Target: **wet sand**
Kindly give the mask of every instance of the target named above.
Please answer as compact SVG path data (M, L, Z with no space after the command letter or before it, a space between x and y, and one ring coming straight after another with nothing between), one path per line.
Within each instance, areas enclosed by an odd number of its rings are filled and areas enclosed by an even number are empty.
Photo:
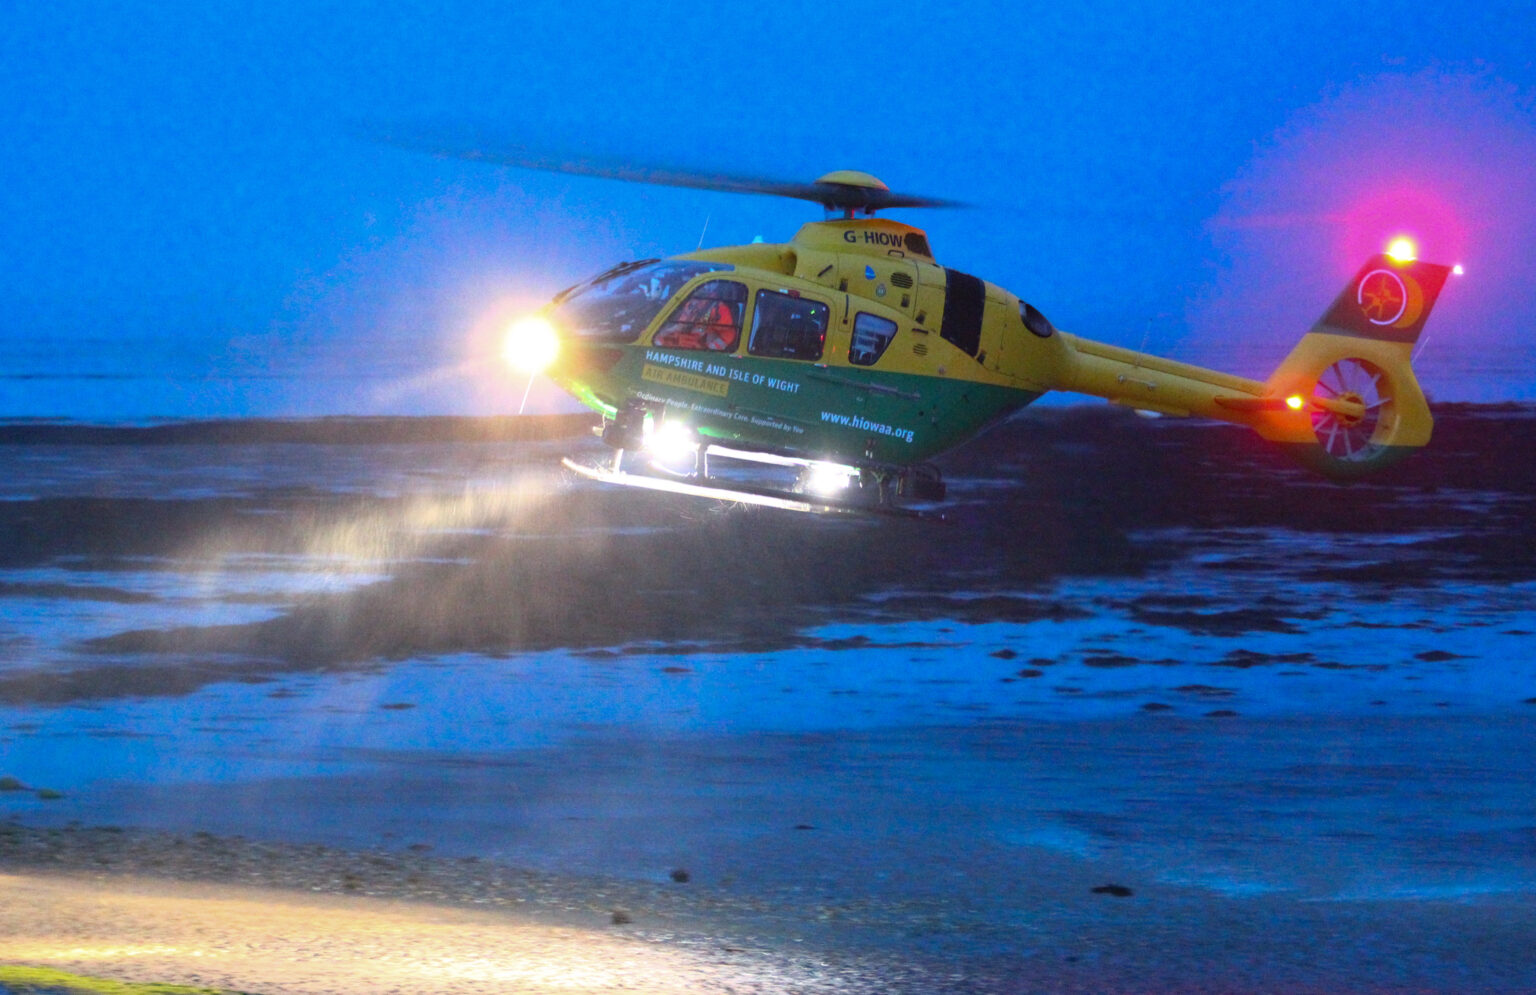
M216 572L243 555L325 558L383 564L388 574L357 589L305 595L271 619L239 625L196 624L123 632L81 641L71 666L12 667L0 676L0 702L61 701L105 695L189 690L220 677L335 668L454 652L504 654L555 647L600 648L639 644L726 650L791 646L805 627L852 617L1010 619L1072 607L1038 604L1018 595L1064 576L1136 576L1188 555L1192 538L1270 529L1313 536L1301 579L1397 588L1448 582L1515 583L1536 578L1536 465L1518 456L1536 446L1536 421L1529 409L1458 406L1441 409L1434 445L1405 463L1352 486L1320 481L1247 433L1224 426L1136 420L1120 412L1046 410L1014 420L954 453L942 465L953 487L949 522L833 521L598 487L572 487L550 458L561 451L597 445L576 435L532 453L516 445L464 445L475 479L386 495L313 484L305 473L264 486L261 464L306 460L327 472L336 447L288 445L198 448L197 461L236 457L253 463L246 486L203 495L98 496L80 492L0 503L0 570L61 563L76 574L158 560L154 569ZM1274 625L1280 610L1312 608L1276 589L1271 605L1219 620L1228 635ZM1327 546L1333 535L1407 538L1390 555L1358 560ZM1290 568L1257 547L1253 559L1224 563L1222 571L1253 574ZM141 658L137 667L91 666L90 656ZM1170 606L1200 626L1213 625L1192 602ZM894 590L906 596L883 605L869 599Z
M593 444L561 425L542 440L497 441L485 426L413 426L385 445L386 427L336 426L304 442L198 438L15 438L0 513L0 743L27 791L0 792L0 866L70 933L93 886L105 900L186 881L469 907L646 947L660 958L733 948L746 960L688 975L678 990L1013 991L1532 991L1536 807L1526 779L1536 741L1536 515L1536 420L1530 409L1445 407L1427 453L1350 487L1318 481L1239 430L1098 411L1034 411L950 456L951 521L829 520L602 489L563 479L557 454ZM333 990L374 990L360 973L342 973Z

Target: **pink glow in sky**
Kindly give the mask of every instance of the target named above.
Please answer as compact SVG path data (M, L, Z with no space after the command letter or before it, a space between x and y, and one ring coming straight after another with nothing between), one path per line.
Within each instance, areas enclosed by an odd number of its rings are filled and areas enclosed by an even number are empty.
M1209 294L1191 304L1189 323L1197 343L1242 340L1272 342L1280 353L1312 322L1359 264L1400 234L1414 238L1424 259L1465 266L1466 275L1448 285L1430 322L1421 379L1433 390L1437 368L1475 369L1484 361L1477 351L1497 351L1501 363L1535 367L1528 355L1536 351L1536 130L1531 125L1536 99L1485 74L1424 72L1366 78L1338 90L1294 116L1290 123L1259 148L1243 173L1225 186L1223 209L1207 226L1221 266Z

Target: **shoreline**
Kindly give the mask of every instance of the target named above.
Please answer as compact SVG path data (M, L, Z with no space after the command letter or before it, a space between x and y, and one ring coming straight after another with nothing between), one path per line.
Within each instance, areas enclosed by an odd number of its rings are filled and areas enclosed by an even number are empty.
M502 443L565 439L587 435L596 423L597 414L586 410L562 413L469 415L349 415L151 418L120 423L53 417L0 417L0 445L244 445L270 443L318 445L379 445L435 443ZM1021 409L981 435L1011 422L1028 421L1065 422L1121 418L1129 411L1086 398L1065 403L1035 404ZM1536 418L1536 401L1456 401L1431 404L1436 419L1464 420L1471 418ZM1171 426L1237 429L1228 424L1204 418L1157 418ZM956 449L973 445L972 439Z
M333 416L290 418L246 418L170 419L124 424L45 419L0 419L0 445L36 446L55 445L236 445L266 444L365 445L529 442L577 437L589 432L597 417L591 413L570 414L473 416Z

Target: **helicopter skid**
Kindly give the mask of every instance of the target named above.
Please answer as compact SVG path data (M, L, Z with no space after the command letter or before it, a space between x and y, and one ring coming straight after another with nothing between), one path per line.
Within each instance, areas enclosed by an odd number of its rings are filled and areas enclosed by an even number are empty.
M565 467L588 479L604 483L791 511L818 514L866 514L935 520L944 520L941 512L887 505L873 505L768 488L737 484L722 486L707 478L670 479L643 473L632 473L606 466L591 466L566 457L562 462Z

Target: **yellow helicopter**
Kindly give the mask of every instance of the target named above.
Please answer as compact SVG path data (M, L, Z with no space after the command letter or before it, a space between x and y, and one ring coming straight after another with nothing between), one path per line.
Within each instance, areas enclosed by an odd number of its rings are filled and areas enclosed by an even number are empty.
M643 169L511 151L468 150L386 135L388 141L459 158L666 185L794 197L823 205L827 219L805 224L789 242L751 244L622 263L560 293L542 311L514 323L506 339L507 359L528 373L542 372L603 417L600 436L616 453L596 467L567 459L570 469L599 481L804 511L889 510L945 498L945 485L929 461L1051 391L1072 391L1158 415L1206 417L1248 426L1326 475L1347 479L1380 467L1429 442L1433 419L1410 366L1411 352L1451 268L1418 260L1400 243L1366 263L1267 381L1252 380L1095 341L1059 330L1036 307L996 285L938 263L923 230L875 214L893 208L950 206L950 202L894 192L867 172L836 171L808 184ZM765 463L794 471L788 487L753 487L717 475L721 460Z

